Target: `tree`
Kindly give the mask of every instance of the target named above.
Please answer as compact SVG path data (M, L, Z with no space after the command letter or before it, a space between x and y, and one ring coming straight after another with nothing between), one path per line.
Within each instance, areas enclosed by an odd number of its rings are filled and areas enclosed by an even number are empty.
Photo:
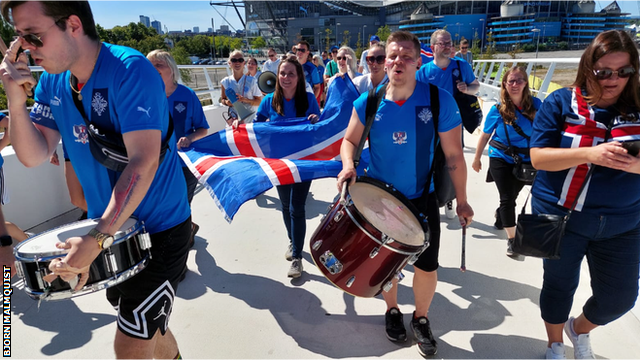
M325 31L325 40L326 38L325 45L326 43L325 51L329 52L330 46L330 36L332 35L332 31L330 28L326 28Z
M253 48L263 48L267 46L266 42L263 37L259 36L254 39L253 38L252 44L251 44Z
M386 25L382 27L379 27L376 33L376 34L381 40L382 41L386 41L388 37L389 37L391 33L391 29L387 26L389 25Z
M350 34L351 33L347 30L346 29L343 33L343 41L341 42L341 46L349 46L351 37Z

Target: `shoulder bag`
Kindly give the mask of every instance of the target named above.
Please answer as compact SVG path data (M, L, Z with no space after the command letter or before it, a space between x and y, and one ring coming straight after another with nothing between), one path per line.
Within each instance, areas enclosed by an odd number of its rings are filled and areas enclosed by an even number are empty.
M482 122L483 116L482 110L476 96L471 95L458 91L456 85L458 81L463 81L461 71L459 60L455 60L459 72L458 76L453 76L453 86L454 92L453 96L458 106L464 128L470 133L474 132Z

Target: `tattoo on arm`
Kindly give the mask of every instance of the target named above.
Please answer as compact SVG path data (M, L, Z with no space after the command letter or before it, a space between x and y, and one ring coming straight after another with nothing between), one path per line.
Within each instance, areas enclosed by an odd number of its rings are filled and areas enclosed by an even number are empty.
M132 174L130 181L127 187L124 191L120 191L116 189L114 192L116 210L112 220L109 225L109 227L113 226L118 220L123 210L129 203L132 195L136 186L140 179L140 175L136 174Z
M448 166L449 165L445 166L445 169L450 172L456 171L457 167L456 165Z

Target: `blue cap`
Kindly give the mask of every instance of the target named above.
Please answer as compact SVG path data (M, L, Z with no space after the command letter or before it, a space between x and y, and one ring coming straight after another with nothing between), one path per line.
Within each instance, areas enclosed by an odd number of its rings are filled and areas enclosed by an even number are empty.
M339 47L334 45L334 47L333 45L330 49L331 53L334 49L337 50L339 49Z
M373 35L373 37L372 35L369 41L371 42L375 41L380 42L380 38L377 35Z

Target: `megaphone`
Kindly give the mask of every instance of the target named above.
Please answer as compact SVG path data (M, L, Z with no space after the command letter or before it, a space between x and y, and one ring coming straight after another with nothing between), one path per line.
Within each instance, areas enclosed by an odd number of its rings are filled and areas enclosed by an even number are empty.
M238 101L235 91L232 89L225 89L225 93L227 97L232 103L233 109L236 113L239 120L243 121L255 115L255 113L249 104L247 105Z
M259 89L264 93L273 93L275 90L277 77L276 74L270 71L266 71L261 73L257 80Z

